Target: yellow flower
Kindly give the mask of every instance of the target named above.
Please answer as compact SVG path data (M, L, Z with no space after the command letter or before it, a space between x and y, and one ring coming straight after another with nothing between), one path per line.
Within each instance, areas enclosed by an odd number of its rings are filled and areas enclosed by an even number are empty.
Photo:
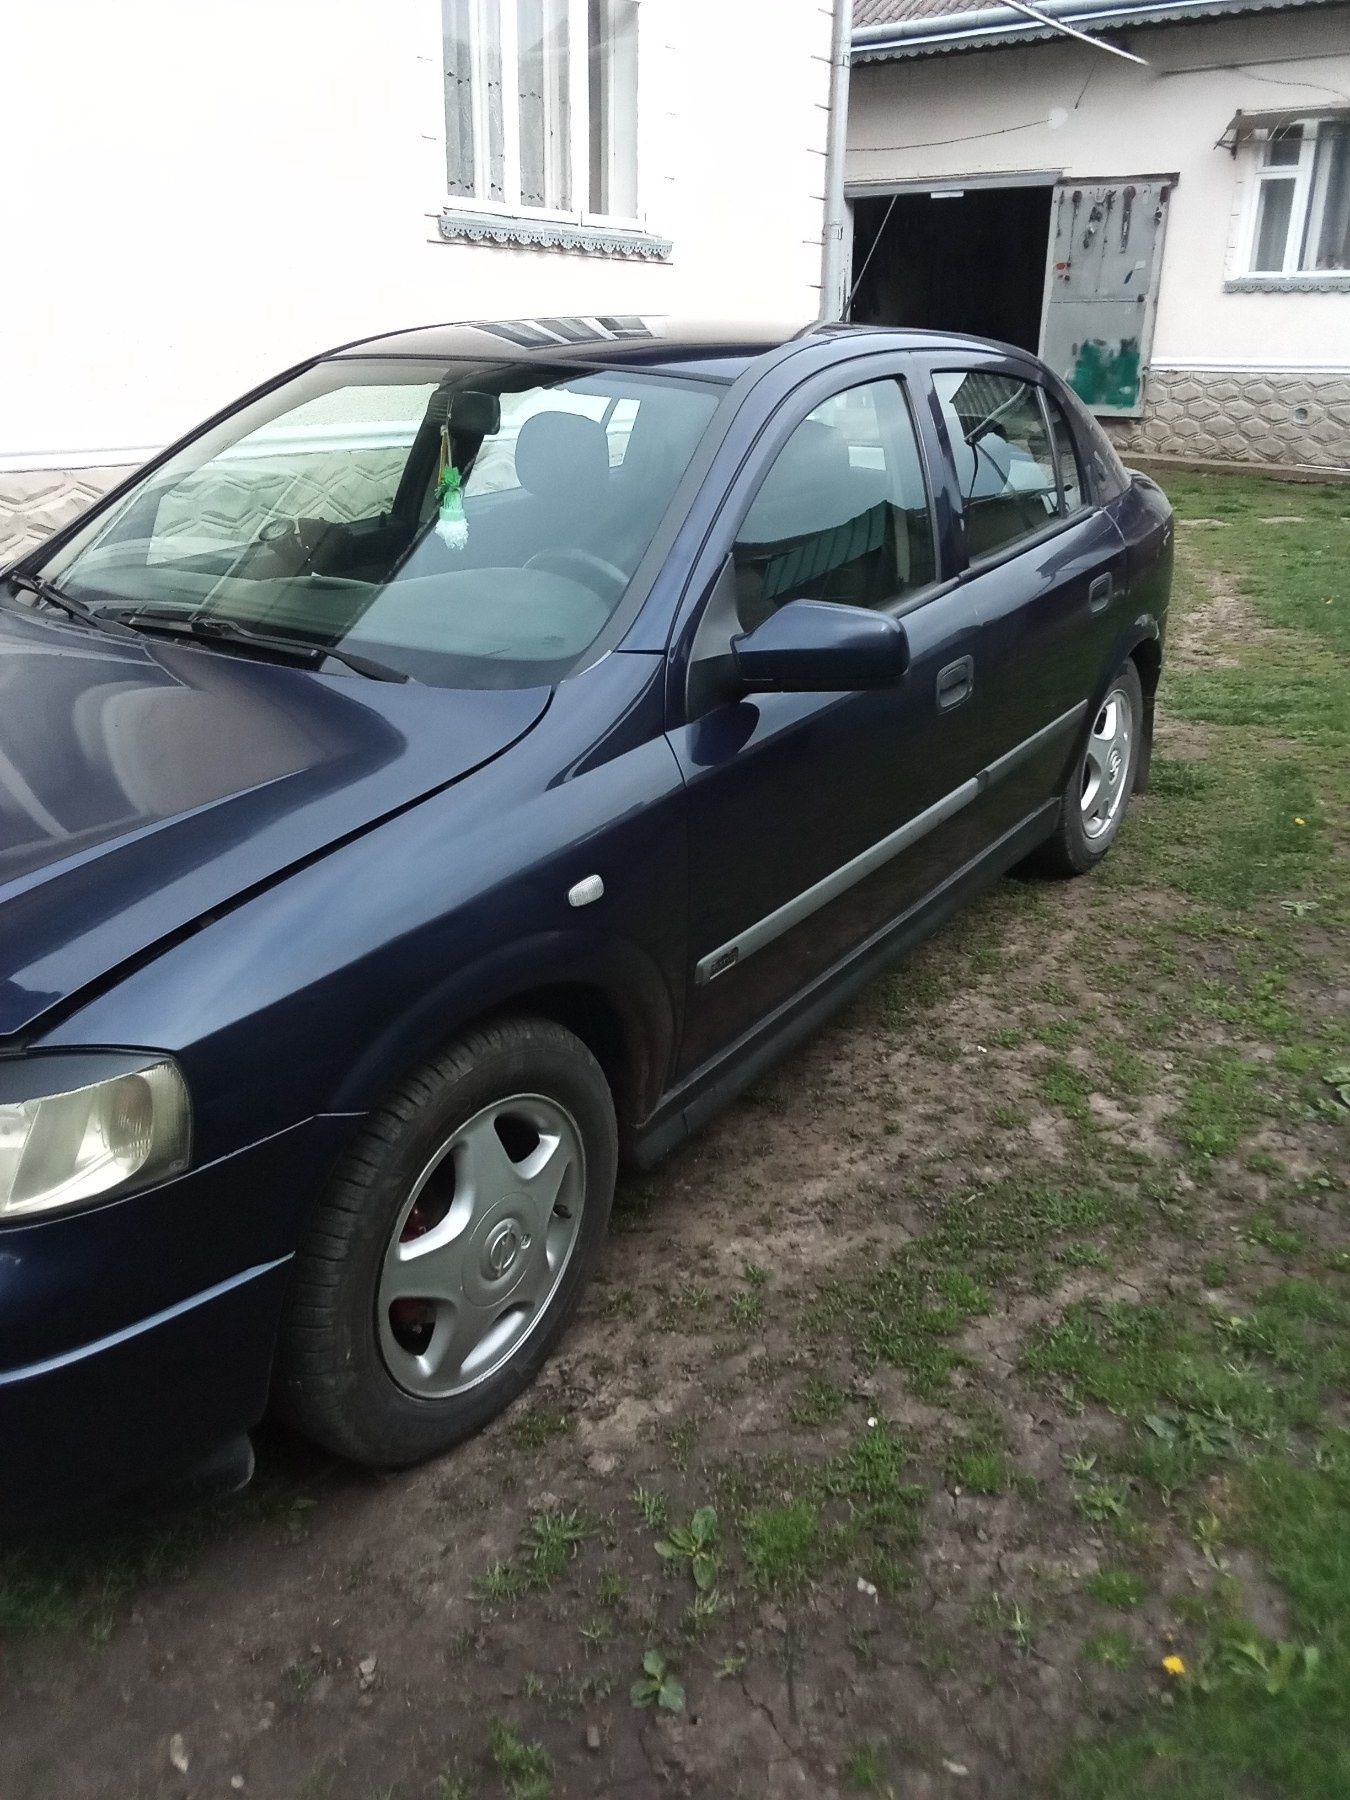
M1163 1659L1162 1667L1170 1675L1176 1677L1183 1676L1186 1672L1186 1664L1181 1656L1173 1654Z
M1306 821L1303 817L1295 816L1294 820L1295 826L1302 827L1306 826Z

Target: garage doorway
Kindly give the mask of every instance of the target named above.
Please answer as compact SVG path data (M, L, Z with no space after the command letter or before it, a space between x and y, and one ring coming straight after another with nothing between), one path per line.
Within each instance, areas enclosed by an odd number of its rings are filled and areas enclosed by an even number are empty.
M849 316L857 322L968 332L997 339L1037 352L1040 342L1053 188L1049 185L933 190L853 198L853 298Z

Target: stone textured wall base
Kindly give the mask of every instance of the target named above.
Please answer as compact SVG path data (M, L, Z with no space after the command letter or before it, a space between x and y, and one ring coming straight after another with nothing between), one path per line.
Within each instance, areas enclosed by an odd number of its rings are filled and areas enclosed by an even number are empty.
M91 468L67 471L0 472L0 566L5 565L50 535L132 472L131 466Z
M1143 416L1136 420L1103 421L1117 448L1126 456L1158 456L1230 464L1267 464L1303 469L1350 469L1350 371L1340 374L1149 370L1146 380Z

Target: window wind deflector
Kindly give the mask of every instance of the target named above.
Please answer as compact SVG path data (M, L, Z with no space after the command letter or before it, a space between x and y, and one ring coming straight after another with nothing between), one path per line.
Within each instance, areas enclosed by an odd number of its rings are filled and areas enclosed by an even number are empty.
M257 632L232 620L221 618L204 618L190 614L142 612L119 615L120 622L137 632L186 637L207 645L213 643L252 650L316 669L328 660L335 660L370 679L403 683L412 679L407 673L377 660L341 647L307 643L285 637Z
M67 594L54 583L44 577L24 574L10 574L7 579L11 588L32 594L36 599L70 617L116 636L130 637L137 635L125 623L107 616L73 596Z

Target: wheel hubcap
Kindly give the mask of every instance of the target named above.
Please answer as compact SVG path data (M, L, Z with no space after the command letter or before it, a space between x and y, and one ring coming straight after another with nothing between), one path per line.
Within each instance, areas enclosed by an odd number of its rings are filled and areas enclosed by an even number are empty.
M1089 839L1098 839L1116 824L1126 799L1134 728L1133 708L1129 693L1118 687L1109 693L1094 722L1084 759L1080 802L1084 832Z
M489 1105L460 1127L436 1152L419 1176L400 1214L384 1256L376 1307L380 1348L391 1376L405 1390L421 1398L446 1398L488 1378L507 1362L546 1312L571 1257L580 1229L585 1183L584 1150L575 1120L556 1102L538 1095L516 1095Z

